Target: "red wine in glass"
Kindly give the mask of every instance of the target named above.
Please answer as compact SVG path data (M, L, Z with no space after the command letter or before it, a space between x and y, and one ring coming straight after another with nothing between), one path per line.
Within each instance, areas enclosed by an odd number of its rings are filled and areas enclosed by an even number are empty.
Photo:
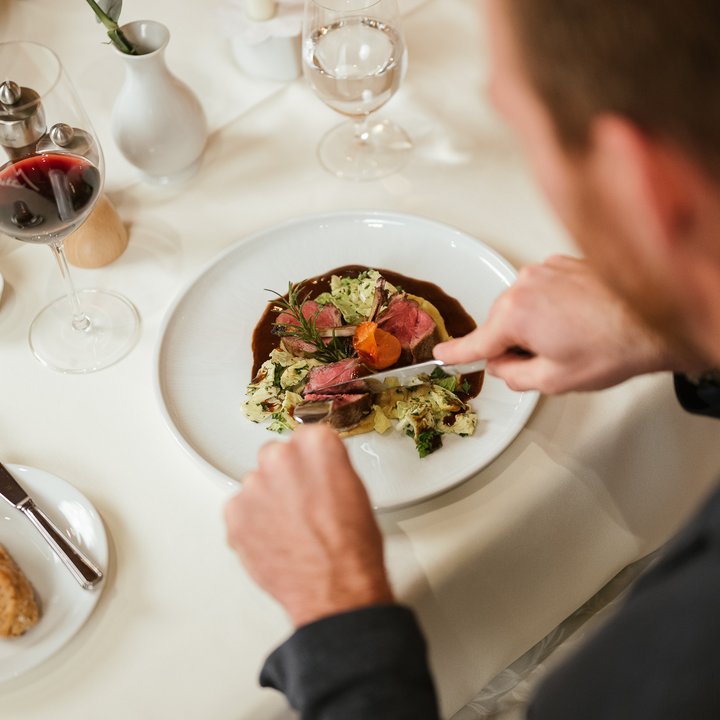
M58 153L44 153L25 157L0 169L0 230L22 241L36 243L47 243L64 237L80 225L93 207L102 184L100 171L84 157Z
M140 319L136 308L123 296L113 291L95 288L76 289L63 248L65 238L85 222L96 205L103 188L104 168L102 150L85 111L60 61L53 51L35 42L0 41L0 84L3 97L1 123L4 134L0 157L4 157L3 147L8 147L8 158L0 160L0 232L30 244L47 244L58 265L65 288L65 294L48 303L34 318L29 327L28 342L34 356L46 366L65 373L88 373L108 367L126 356L139 337ZM37 149L30 155L20 155L20 147Z

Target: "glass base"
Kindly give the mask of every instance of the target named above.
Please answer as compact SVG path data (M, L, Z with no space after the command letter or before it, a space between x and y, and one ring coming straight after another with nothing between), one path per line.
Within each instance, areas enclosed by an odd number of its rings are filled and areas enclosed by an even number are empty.
M140 320L137 310L124 296L113 292L90 289L84 289L77 292L83 311L91 320L86 330L76 330L72 323L72 306L68 297L62 297L49 304L38 314L30 327L29 341L32 352L41 363L59 372L80 374L97 371L114 364L126 356L136 343L139 336Z
M385 120L378 122L370 122L361 138L356 135L357 125L352 121L344 123L330 130L323 138L318 149L318 154L321 164L330 172L340 178L360 181L378 179L399 171L407 162L412 146L412 142L404 130L390 121Z

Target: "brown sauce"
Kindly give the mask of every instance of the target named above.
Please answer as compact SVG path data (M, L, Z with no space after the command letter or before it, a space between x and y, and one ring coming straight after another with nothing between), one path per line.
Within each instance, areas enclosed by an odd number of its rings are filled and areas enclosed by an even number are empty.
M405 276L395 272L373 267L392 284L411 294L424 298L435 306L445 321L447 332L453 337L463 337L477 327L472 317L466 312L458 300L448 295L439 287L433 283ZM280 338L271 332L277 313L273 311L274 304L271 300L255 328L252 340L253 366L251 379L255 377L260 367L272 350L279 346ZM330 289L330 280L332 276L355 277L368 269L366 266L346 265L305 281L304 286L311 290L307 299L311 299ZM470 386L470 392L463 395L461 399L476 397L482 389L484 374L482 371L465 376Z

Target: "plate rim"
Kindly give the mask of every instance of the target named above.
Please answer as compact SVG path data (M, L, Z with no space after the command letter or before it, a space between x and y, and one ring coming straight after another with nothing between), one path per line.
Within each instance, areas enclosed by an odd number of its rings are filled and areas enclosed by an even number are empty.
M46 478L51 478L61 492L68 489L82 499L84 509L91 520L98 539L98 546L93 548L94 561L102 568L104 576L101 582L91 590L86 590L77 585L78 590L90 595L81 595L91 599L86 608L69 630L65 630L61 640L51 644L49 650L39 654L34 661L24 664L20 668L4 674L0 664L0 685L14 680L44 663L63 649L78 633L94 613L107 583L109 564L109 542L104 520L95 506L84 493L67 480L49 471L22 463L4 463L4 465L18 481L27 484L27 478L17 477L16 473L21 474L25 472L36 473ZM26 488L31 497L38 493L31 488ZM63 571L69 572L63 566Z
M153 383L155 396L164 421L175 440L192 459L209 473L213 479L226 489L239 490L242 483L224 472L201 454L185 437L171 416L163 391L161 372L162 353L168 329L177 309L193 286L201 280L203 276L242 246L250 245L269 233L286 230L291 227L312 222L335 221L345 219L358 222L375 218L386 221L419 222L462 237L467 241L476 242L501 266L505 274L513 281L517 276L517 270L504 256L481 240L462 230L445 222L413 213L379 210L354 209L299 215L239 237L206 261L179 289L163 316L153 354ZM491 464L504 452L525 427L539 401L540 393L536 391L519 391L518 425L511 430L502 444L502 448L485 465L441 488L424 495L420 498L379 506L372 504L376 512L385 512L399 510L430 500L451 490L462 484Z

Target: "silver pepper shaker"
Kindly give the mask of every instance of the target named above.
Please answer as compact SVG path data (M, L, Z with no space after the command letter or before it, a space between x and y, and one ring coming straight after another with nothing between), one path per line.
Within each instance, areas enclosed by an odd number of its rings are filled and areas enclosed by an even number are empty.
M62 152L70 153L84 157L97 167L99 161L99 154L97 145L90 133L78 128L73 127L65 123L57 123L36 143L35 153Z
M15 161L27 155L34 153L37 142L45 135L46 129L45 115L39 94L31 88L21 87L10 79L0 83L0 145L4 147L11 161Z

